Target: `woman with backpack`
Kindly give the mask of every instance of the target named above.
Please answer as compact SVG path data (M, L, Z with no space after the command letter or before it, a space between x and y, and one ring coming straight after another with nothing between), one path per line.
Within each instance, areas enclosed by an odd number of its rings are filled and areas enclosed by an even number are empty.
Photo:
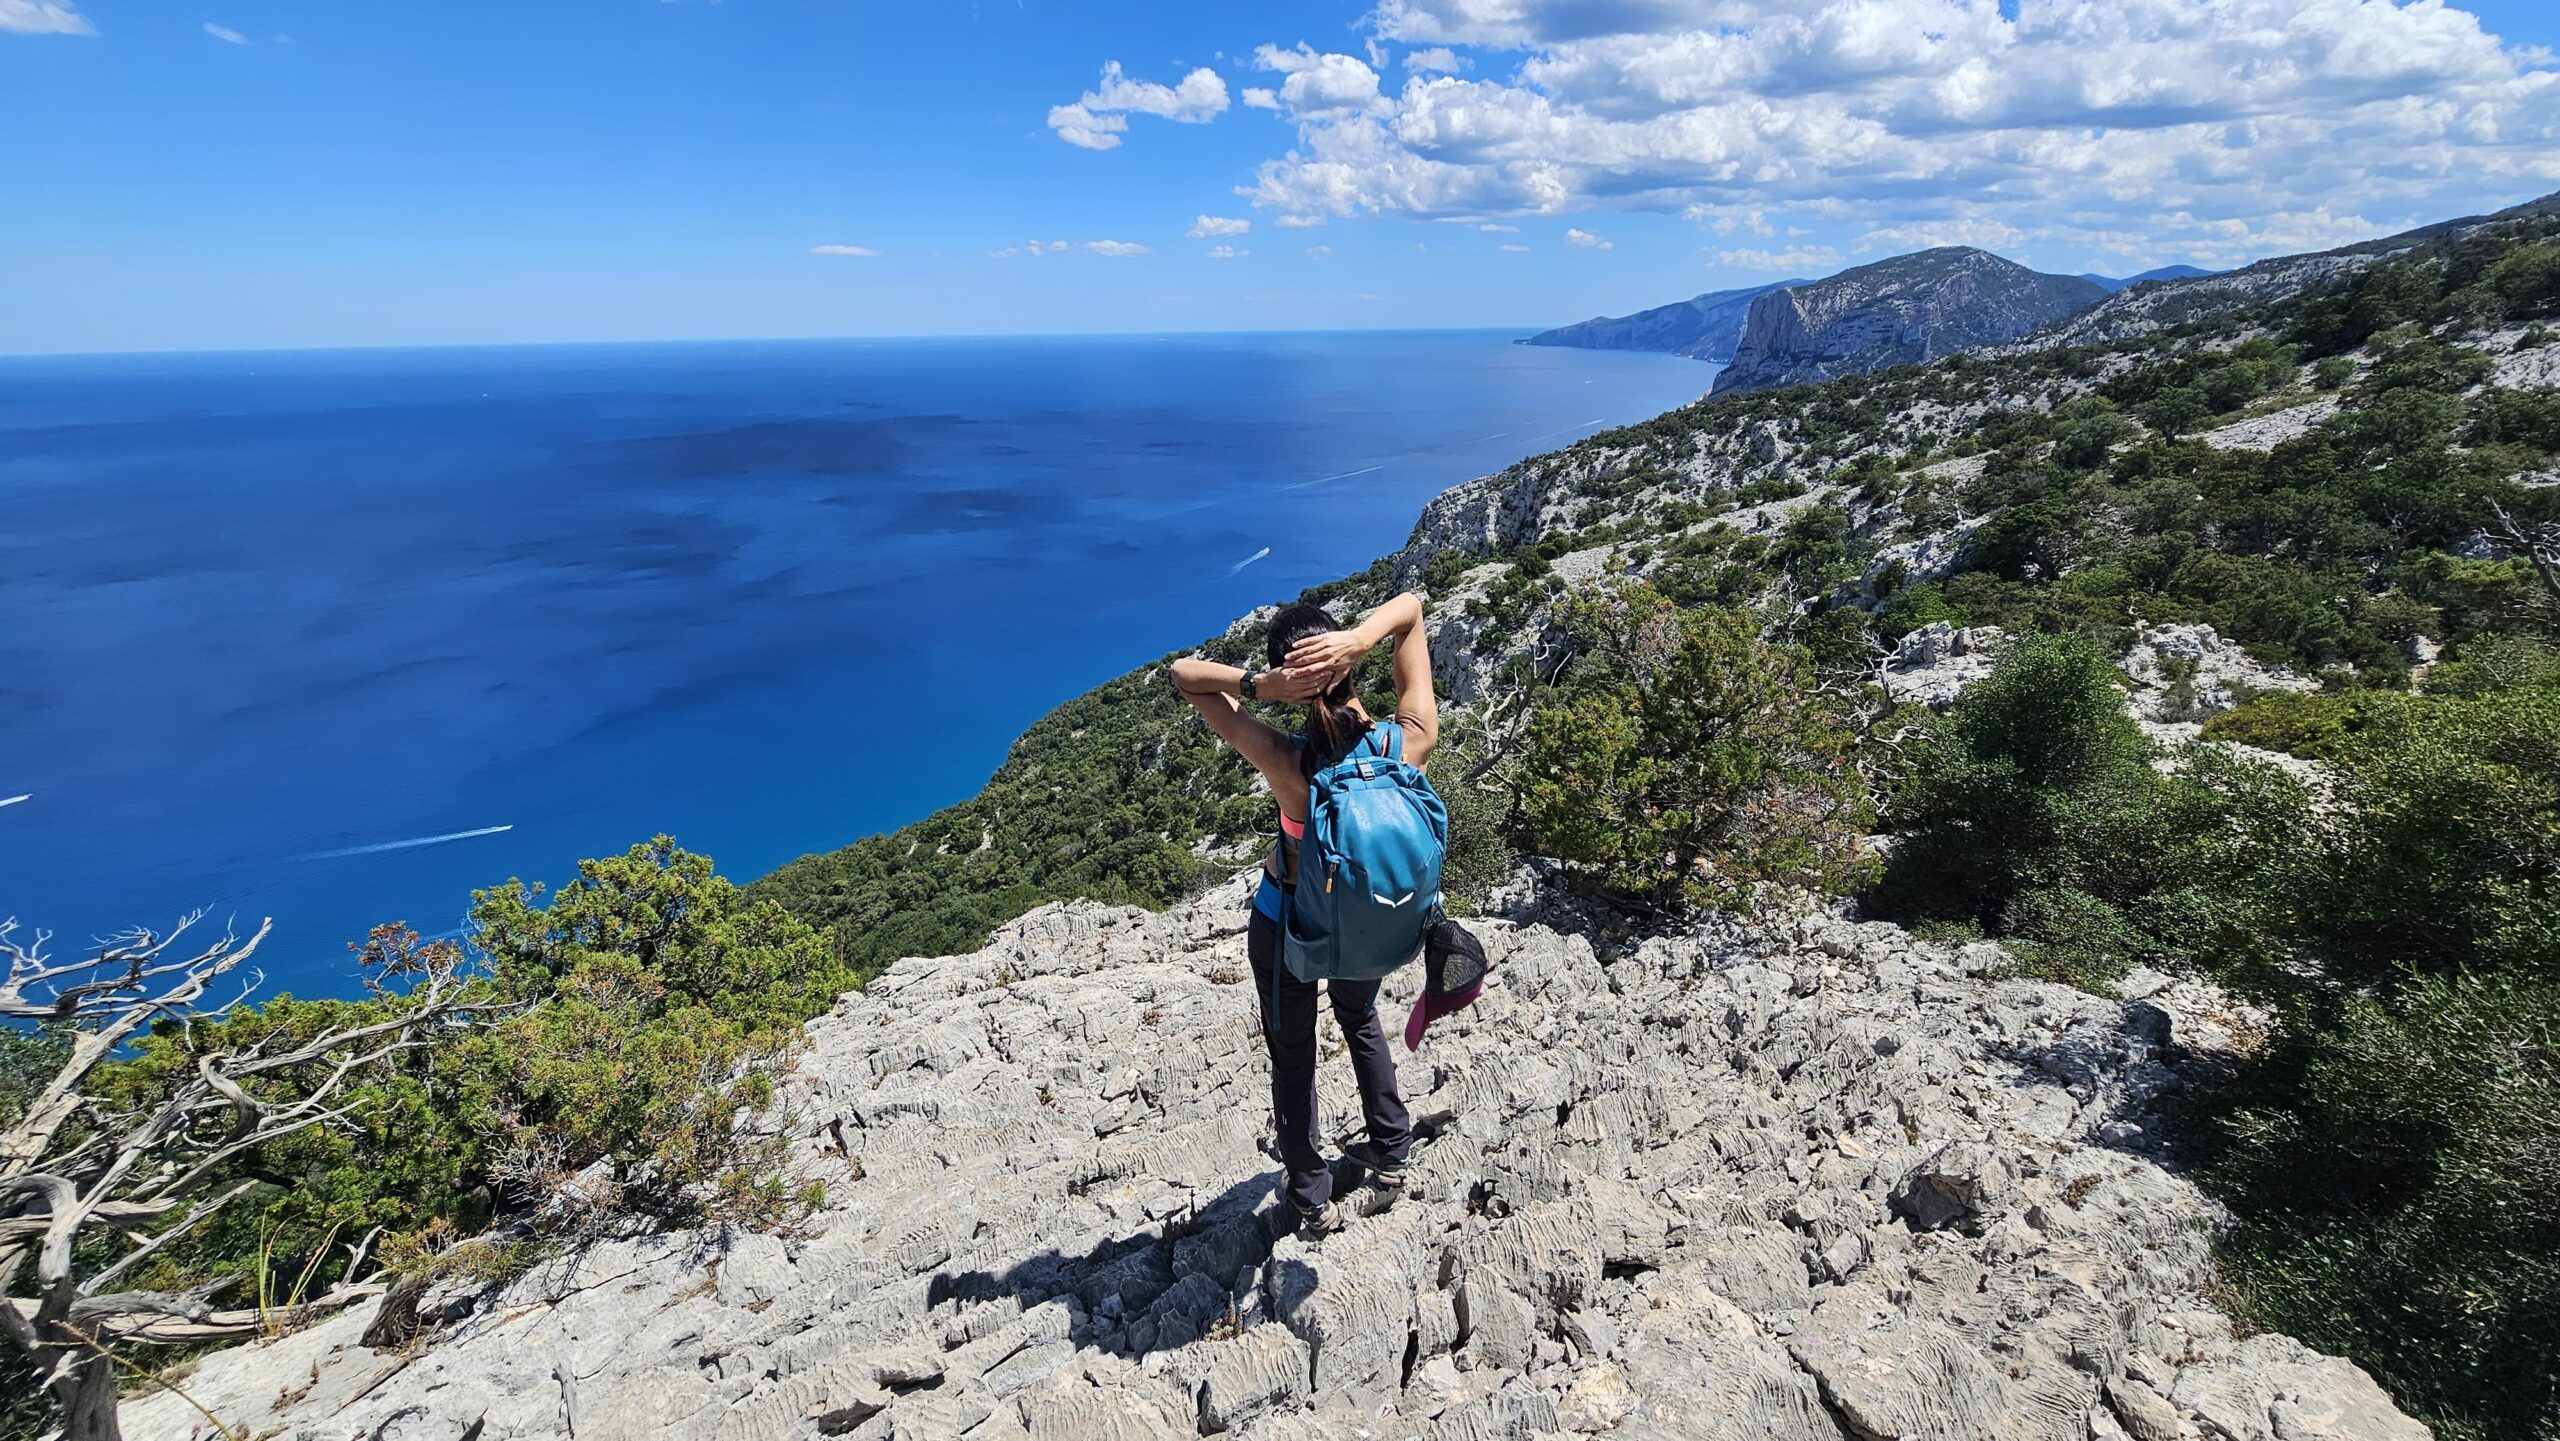
M1408 592L1389 601L1347 630L1319 606L1298 603L1282 610L1269 625L1266 670L1250 671L1193 657L1173 662L1174 684L1220 736L1258 769L1277 803L1280 837L1264 868L1248 929L1248 946L1272 1068L1273 1109L1289 1202L1301 1234L1318 1238L1342 1227L1318 1130L1315 1075L1318 981L1301 979L1283 964L1284 930L1299 879L1298 863L1317 777L1349 759L1372 757L1420 768L1437 742L1438 711L1420 598ZM1402 1187L1412 1131L1377 1010L1378 980L1325 980L1357 1077L1367 1135L1344 1150L1386 1190ZM1373 722L1354 692L1353 671L1375 645L1393 640L1394 720ZM1290 734L1248 713L1238 698L1303 707L1303 731Z

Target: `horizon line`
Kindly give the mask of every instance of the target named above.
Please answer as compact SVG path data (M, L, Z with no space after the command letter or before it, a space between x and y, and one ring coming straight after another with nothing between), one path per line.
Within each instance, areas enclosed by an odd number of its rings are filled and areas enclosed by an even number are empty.
M477 341L402 341L224 346L177 346L112 349L0 350L0 361L366 352L727 344L852 343L935 341L1136 339L1206 336L1369 334L1542 333L1556 325L1473 324L1441 326L1416 325L1165 329L1028 332L890 332L865 334L734 335Z

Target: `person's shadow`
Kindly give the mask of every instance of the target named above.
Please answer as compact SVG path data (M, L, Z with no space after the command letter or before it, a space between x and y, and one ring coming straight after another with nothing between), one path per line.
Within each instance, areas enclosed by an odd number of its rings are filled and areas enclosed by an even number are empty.
M1079 1256L1047 1250L1000 1269L938 1273L928 1288L929 1305L1013 1299L1026 1308L1072 1294L1088 1318L1077 1342L1134 1359L1248 1325L1259 1309L1254 1283L1278 1241L1296 1228L1291 1208L1277 1202L1278 1170L1258 1173L1178 1215L1125 1237L1103 1241ZM1395 1194L1367 1186L1366 1169L1346 1158L1334 1162L1334 1198L1354 1215L1374 1214L1393 1203ZM1304 1287L1311 1277L1279 1277L1284 1286L1295 1278Z

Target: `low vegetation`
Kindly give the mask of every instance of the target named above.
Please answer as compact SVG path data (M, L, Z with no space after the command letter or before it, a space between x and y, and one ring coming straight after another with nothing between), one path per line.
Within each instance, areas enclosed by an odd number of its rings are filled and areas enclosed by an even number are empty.
M2217 743L2165 757L2123 716L2106 656L2082 639L2025 640L1961 700L1888 812L1904 831L1880 902L1911 918L1959 916L2004 939L2028 971L2095 987L2139 963L2207 975L2274 1011L2271 1043L2194 1109L2205 1182L2233 1209L2224 1272L2253 1319L2361 1360L2449 1436L2549 1435L2560 1409L2544 1339L2560 1334L2560 1204L2547 1180L2560 1156L2560 689L2503 643L2479 643L2501 662L2473 671L2528 683L2455 695L2339 695L2254 703L2223 731L2320 755L2332 769L2322 792Z
M2266 922L2259 897L2266 874L2285 864L2308 807L2307 791L2281 770L2239 763L2218 747L2165 756L2126 714L2120 674L2106 652L2085 636L2029 636L2012 645L1989 677L1972 688L1925 743L1887 805L1887 821L1898 837L1891 868L1869 903L1882 913L1916 921L1960 922L2005 940L2032 973L2098 989L2137 965L2183 967L2245 947Z
M663 1223L782 1225L822 1198L814 1183L790 1175L779 1128L755 1124L802 1021L830 1007L853 980L817 932L770 901L748 901L701 858L662 838L581 867L555 895L513 882L476 894L468 947L386 925L358 949L368 993L350 1001L277 997L256 1008L215 1005L207 991L255 948L227 937L191 957L164 937L127 937L98 957L53 963L32 945L13 952L8 1015L56 1017L0 1047L0 1181L36 1200L0 1238L0 1276L36 1311L10 1332L19 1381L45 1380L64 1416L93 1427L139 1347L200 1344L286 1328L333 1305L373 1295L387 1272L489 1274L555 1241ZM29 1255L46 1218L77 1210L98 1225L62 1257ZM14 1423L31 1435L51 1409L26 1403Z
M1761 618L1743 610L1681 609L1649 586L1617 580L1592 586L1567 599L1558 621L1577 657L1561 682L1545 688L1530 713L1516 768L1516 842L1614 899L1671 915L1708 907L1747 908L1773 887L1839 895L1859 879L1861 840L1873 818L1861 776L1850 763L1850 732L1816 684L1811 659L1800 650L1765 640Z

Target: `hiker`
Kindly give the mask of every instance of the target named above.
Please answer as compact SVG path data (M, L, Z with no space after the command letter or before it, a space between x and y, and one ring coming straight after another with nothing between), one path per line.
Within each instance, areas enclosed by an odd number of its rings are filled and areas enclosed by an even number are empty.
M1269 625L1266 670L1250 671L1197 658L1182 658L1172 665L1175 684L1218 734L1257 768L1278 804L1279 839L1265 865L1248 926L1248 946L1272 1069L1273 1109L1288 1198L1302 1235L1322 1237L1343 1225L1318 1133L1316 1069L1318 981L1292 973L1306 946L1303 925L1295 941L1284 936L1299 883L1299 859L1318 777L1348 759L1371 758L1420 769L1437 743L1438 711L1420 598L1408 592L1390 600L1349 630L1318 606L1300 603L1284 608ZM1377 1010L1378 978L1323 980L1350 1052L1361 1097L1367 1136L1343 1149L1387 1191L1402 1187L1412 1129ZM1354 692L1352 673L1375 644L1394 640L1393 679L1398 704L1393 721L1373 722ZM1432 893L1410 902L1410 944L1388 966L1410 959L1437 913L1437 851L1428 857ZM1238 698L1303 707L1304 731L1292 735L1246 712ZM1445 812L1416 775L1410 781L1438 816L1445 845Z

